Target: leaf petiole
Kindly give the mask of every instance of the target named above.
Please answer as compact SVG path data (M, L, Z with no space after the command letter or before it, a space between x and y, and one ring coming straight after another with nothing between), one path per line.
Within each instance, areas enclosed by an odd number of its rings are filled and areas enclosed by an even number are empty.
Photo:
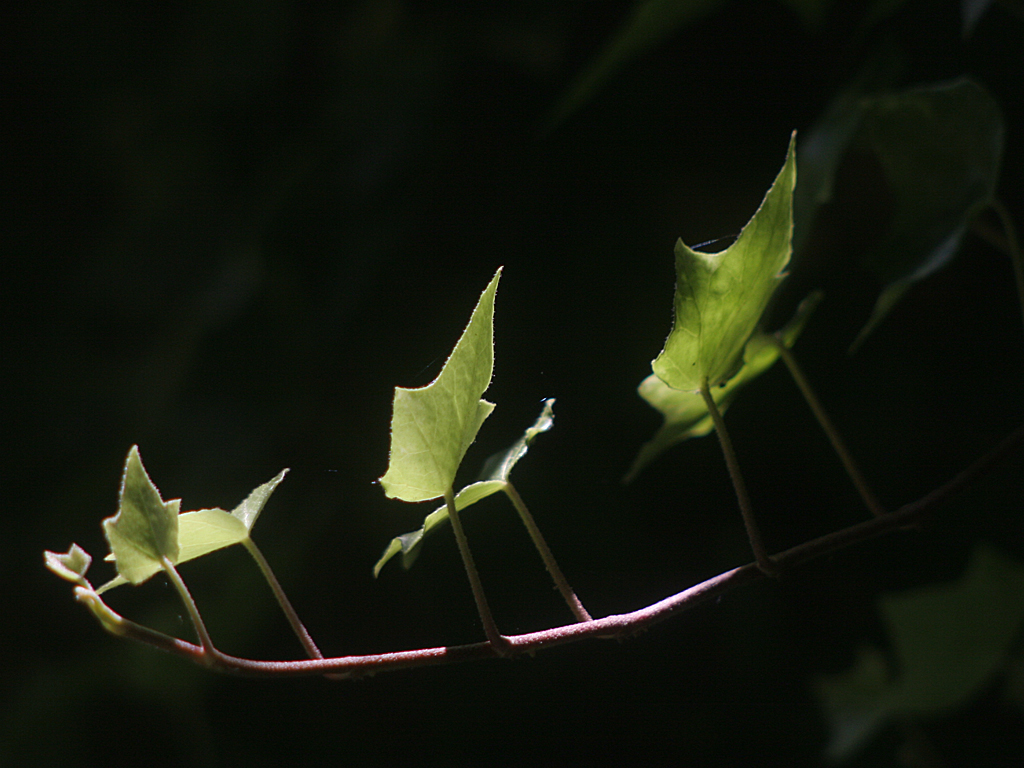
M267 560L251 538L247 537L241 542L253 559L270 587L290 626L310 658L317 659L324 658L291 604Z
M714 424L737 497L738 502L748 536L758 568L766 575L775 577L779 575L779 570L768 554L764 546L753 512L748 492L740 470L733 446L721 414L711 394L706 376L701 383L700 391Z
M214 646L196 605L187 587L169 558L164 555L160 557L160 565L171 582L187 610L203 651L203 661L209 666L215 666L219 665L222 655Z
M578 621L591 621L592 618L574 592L565 577L527 507L511 482L507 481L503 489L517 511L541 557L556 586Z
M449 487L445 492L444 497L459 549L486 637L495 651L502 656L510 655L511 647L506 638L499 633L487 601L479 575L456 507L453 488Z
M864 502L872 514L877 517L886 514L885 509L874 494L838 432L818 398L791 351L777 335L770 336L791 375L807 402L812 412L841 460L846 471Z

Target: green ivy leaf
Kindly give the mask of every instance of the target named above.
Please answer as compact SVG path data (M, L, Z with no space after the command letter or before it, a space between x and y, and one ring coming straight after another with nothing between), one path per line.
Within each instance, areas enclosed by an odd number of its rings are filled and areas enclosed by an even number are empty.
M820 676L815 682L815 690L829 721L832 734L828 755L838 761L850 756L888 722L940 716L966 703L1004 667L1024 623L1024 566L985 544L976 546L965 574L953 583L921 588L882 597L878 605L888 630L896 668L890 671L881 650L870 648L862 649L853 668L839 674Z
M456 510L460 511L485 498L506 488L511 470L527 452L531 443L537 435L550 429L553 425L553 411L554 399L547 399L544 404L541 414L532 426L526 430L523 436L510 447L489 457L485 463L479 480L462 489L455 497ZM424 537L430 532L447 521L450 514L445 504L426 516L420 529L394 538L373 568L375 578L387 562L395 555L401 553L403 568L410 568L419 554Z
M249 539L251 529L270 496L287 474L288 469L284 469L274 478L258 487L237 507L230 514L219 508L207 509L183 513L178 516L178 533L179 553L175 563L180 564L232 545L241 543ZM161 569L158 563L140 565L138 572L143 582ZM129 582L121 574L102 586L95 592L100 593Z
M137 446L132 446L126 461L121 487L119 509L116 515L103 521L103 528L120 576L134 584L140 584L162 568L161 560L164 556L173 563L177 562L179 552L178 537L178 523L180 500L164 501L146 473L140 458Z
M49 551L44 551L44 561L47 568L60 577L84 587L88 587L88 583L84 577L91 563L92 557L76 544L72 544L67 553L62 554Z
M796 221L794 248L799 250L807 238L816 210L831 198L837 170L852 147L860 147L876 159L884 175L886 190L892 201L889 225L864 257L869 268L878 276L884 286L868 321L851 346L853 352L871 334L914 284L944 266L956 254L971 218L994 197L1003 151L1005 127L997 101L979 84L967 78L898 91L879 91L893 77L898 66L889 55L872 61L835 100L799 144L801 175L794 202Z
M391 446L389 468L380 481L387 497L413 502L438 498L452 487L458 467L483 422L495 407L480 397L490 384L493 367L493 312L495 293L501 273L500 268L482 294L466 328L437 378L427 386L415 389L396 387L391 428Z
M790 259L792 232L792 199L796 176L795 131L791 138L785 164L757 211L730 247L718 253L697 252L679 241L675 248L677 280L674 303L675 313L673 327L663 350L652 364L654 373L672 389L698 392L704 380L712 387L728 382L741 366L744 349L763 313L773 292L784 276L782 271Z
M283 480L289 470L286 468L271 480L261 485L251 492L248 497L231 512L231 516L241 521L247 533L251 531L259 515L262 511L272 493Z
M664 422L651 440L642 446L623 482L630 483L643 468L670 447L689 438L703 436L713 431L713 423L701 393L672 389L653 373L638 386L639 395L664 416ZM744 348L742 368L727 383L712 390L712 396L723 414L742 388L772 367L780 355L779 349L764 332L755 332ZM791 320L777 335L787 347L792 347L823 294L815 291L802 302Z
M516 464L528 451L529 447L537 435L550 430L553 426L553 407L556 399L551 398L544 401L541 413L535 421L516 442L504 450L491 455L484 463L479 480L489 482L507 482L512 469Z
M993 198L1001 164L1005 130L998 103L982 86L964 77L955 81L874 97L863 104L862 139L869 144L882 167L894 205L889 228L866 258L867 264L885 284L869 320L853 343L856 349L894 307L911 286L947 264L957 252L970 219Z

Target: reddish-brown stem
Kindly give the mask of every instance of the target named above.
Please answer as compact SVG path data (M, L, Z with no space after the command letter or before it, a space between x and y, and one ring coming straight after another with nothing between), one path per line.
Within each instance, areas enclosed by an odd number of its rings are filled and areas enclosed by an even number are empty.
M365 676L387 671L498 657L508 652L497 652L490 642L379 654L296 661L262 661L238 658L218 652L212 659L202 647L155 632L116 615L103 605L103 611L111 616L102 625L115 636L130 638L229 674L266 677L287 677L331 674L336 678ZM625 638L734 589L764 579L764 573L752 563L725 572L637 611L574 623L537 632L502 637L503 643L517 652L532 652L589 638L610 637ZM773 559L779 567L788 570L821 556L918 523L937 506L989 471L1024 443L1023 424L981 458L942 486L895 511L817 538L775 555ZM101 602L93 591L78 587L75 592L84 603Z
M588 621L592 619L571 587L557 563L532 515L511 482L506 481L504 491L516 509L557 588L570 609L578 621Z
M502 655L510 650L507 642L498 630L489 606L461 521L457 507L455 503L453 490L449 488L445 493L445 500L457 543L463 562L482 624L489 644L493 647Z
M308 631L301 621L270 566L255 543L248 536L242 543L253 558L272 591L288 622L307 654L310 658L319 659L323 657Z

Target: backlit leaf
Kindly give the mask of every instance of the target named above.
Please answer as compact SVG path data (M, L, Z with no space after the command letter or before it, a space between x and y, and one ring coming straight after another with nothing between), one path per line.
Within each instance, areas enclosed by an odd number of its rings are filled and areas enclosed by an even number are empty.
M744 349L759 322L773 292L784 276L782 271L790 258L793 222L792 199L796 177L795 132L791 138L785 164L757 211L730 247L718 253L703 253L691 249L680 240L676 246L676 267L675 316L672 330L662 351L652 364L654 373L671 388L691 392L699 391L704 380L713 388L726 382L736 374L741 365Z
M540 416L518 441L508 448L489 457L485 463L479 480L462 489L455 497L456 510L460 511L489 496L506 488L510 472L515 465L527 452L531 443L537 435L550 429L553 425L553 399L547 399ZM403 567L408 569L418 556L424 537L430 532L447 521L449 513L446 505L442 505L427 516L419 530L394 537L374 567L374 577L378 575L383 566L395 555L401 553Z
M651 440L642 446L623 482L631 482L643 468L670 447L688 438L706 435L713 430L713 423L701 394L671 388L652 373L638 387L639 395L664 416L664 422ZM724 413L742 388L773 366L780 355L778 347L763 332L755 332L744 348L743 365L727 383L710 391L720 411ZM820 293L814 292L801 303L794 316L777 335L787 347L791 347L803 329L809 316L822 297Z
M218 508L186 512L178 516L178 531L179 553L175 563L180 564L232 545L248 540L251 529L270 496L284 478L289 469L285 469L274 478L258 487L230 514ZM162 569L157 562L139 566L138 574L143 581ZM99 594L128 582L123 576L119 575L95 591Z
M60 577L84 587L89 583L83 578L91 563L92 557L76 544L72 544L67 553L56 553L49 551L44 552L44 561L47 568Z
M481 296L466 328L437 378L427 386L415 389L396 387L391 428L391 446L389 468L379 481L388 497L413 502L438 498L451 488L461 461L483 422L494 408L493 404L481 399L491 380L493 365L493 312L495 293L501 273L499 269Z
M254 489L245 500L232 511L231 515L242 522L246 531L250 532L256 520L273 492L282 481L289 470L286 468L271 480Z
M173 563L177 562L179 550L178 539L178 521L180 500L164 501L146 473L141 461L137 446L133 446L127 458L123 475L118 513L102 522L120 576L134 584L141 583L162 567L161 558L165 557Z

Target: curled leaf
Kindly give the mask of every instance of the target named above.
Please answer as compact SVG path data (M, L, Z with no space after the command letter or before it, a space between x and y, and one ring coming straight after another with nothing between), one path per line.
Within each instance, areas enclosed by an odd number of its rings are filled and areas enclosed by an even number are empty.
M76 544L72 544L67 553L61 554L49 551L44 552L44 561L47 568L52 572L64 579L84 587L89 586L84 577L91 563L92 557Z

